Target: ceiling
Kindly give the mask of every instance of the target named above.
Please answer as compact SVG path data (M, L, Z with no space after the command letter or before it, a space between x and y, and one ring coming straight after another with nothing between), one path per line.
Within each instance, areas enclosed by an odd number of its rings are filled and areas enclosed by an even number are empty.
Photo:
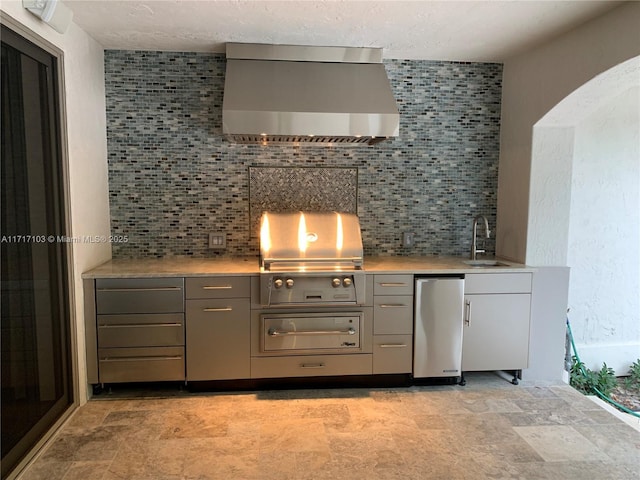
M608 1L334 1L241 1L173 0L62 0L74 12L74 21L107 49L124 49L217 52L224 52L225 42L243 42L283 44L382 47L384 58L498 62L566 31L617 6L622 2Z

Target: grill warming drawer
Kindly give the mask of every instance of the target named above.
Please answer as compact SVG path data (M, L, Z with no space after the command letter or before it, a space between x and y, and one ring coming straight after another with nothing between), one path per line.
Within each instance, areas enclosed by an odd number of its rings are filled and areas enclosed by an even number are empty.
M362 313L350 313L314 314L265 314L261 315L262 339L262 351L270 353L280 352L284 354L295 353L319 353L328 351L345 353L358 352L361 348L361 331Z

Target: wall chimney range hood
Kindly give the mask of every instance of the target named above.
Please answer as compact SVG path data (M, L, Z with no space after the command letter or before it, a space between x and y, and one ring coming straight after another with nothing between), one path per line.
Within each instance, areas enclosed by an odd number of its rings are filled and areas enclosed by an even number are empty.
M382 61L382 48L329 47L227 43L226 48L227 63L223 105L223 134L231 141L236 143L373 144L399 135L399 114Z

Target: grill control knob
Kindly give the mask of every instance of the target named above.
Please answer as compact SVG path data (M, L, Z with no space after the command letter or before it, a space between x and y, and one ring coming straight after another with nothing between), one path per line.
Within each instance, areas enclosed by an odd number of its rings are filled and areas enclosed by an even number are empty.
M348 287L352 285L352 281L351 278L347 277L343 279L343 283L344 287Z
M294 280L290 278L288 280L287 278L285 283L287 288L292 288L294 285Z
M283 280L279 278L278 278L274 280L274 287L277 289L281 288L283 285Z
M336 278L332 279L332 287L336 288L340 287L342 282L341 281L339 278Z

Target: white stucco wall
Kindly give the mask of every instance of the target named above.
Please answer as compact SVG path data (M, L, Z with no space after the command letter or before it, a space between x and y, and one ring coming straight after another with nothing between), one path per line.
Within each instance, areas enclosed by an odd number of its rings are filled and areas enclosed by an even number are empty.
M108 197L108 185L103 47L76 25L72 23L65 34L59 34L23 8L20 0L2 0L0 9L23 26L57 47L64 52L64 78L67 122L66 129L69 172L68 176L70 197L71 234L76 237L88 235L110 235L110 223ZM79 399L83 404L87 397L83 302L81 273L111 258L111 247L109 243L75 243L73 247L73 264L74 304L77 329L73 333L77 339L78 361Z
M572 272L569 294L570 317L578 351L584 364L591 369L599 369L604 361L619 374L626 374L631 363L640 357L640 77L635 87L628 89L595 110L576 126L571 184L571 209L567 259Z
M640 54L640 2L629 2L537 48L509 59L504 62L501 131L501 141L499 173L496 251L500 256L534 265L557 265L555 258L533 257L530 253L530 248L545 232L534 231L539 227L544 228L544 224L531 225L529 219L533 210L540 206L530 200L530 190L539 187L536 183L539 179L532 173L532 142L534 125L562 99L600 73Z

